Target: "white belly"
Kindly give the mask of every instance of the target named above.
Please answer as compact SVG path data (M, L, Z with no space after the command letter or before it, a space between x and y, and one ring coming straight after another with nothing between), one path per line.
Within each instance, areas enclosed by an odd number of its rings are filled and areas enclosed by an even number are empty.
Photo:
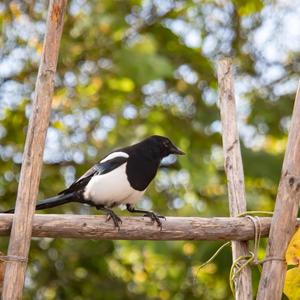
M85 199L89 200L99 205L103 205L109 207L122 204L134 204L141 198L145 191L138 191L132 188L129 183L127 179L126 170L126 163L110 172L102 175L97 175L91 178L85 189L84 194Z

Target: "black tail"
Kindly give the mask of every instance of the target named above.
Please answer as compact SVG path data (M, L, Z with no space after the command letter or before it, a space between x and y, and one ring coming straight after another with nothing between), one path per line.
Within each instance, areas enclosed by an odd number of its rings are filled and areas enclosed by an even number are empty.
M62 205L66 203L73 202L78 202L78 197L72 193L68 193L70 194L65 194L59 195L49 198L43 200L36 204L36 210L47 209L45 208L50 208ZM15 209L14 208L1 212L4 213L14 213Z

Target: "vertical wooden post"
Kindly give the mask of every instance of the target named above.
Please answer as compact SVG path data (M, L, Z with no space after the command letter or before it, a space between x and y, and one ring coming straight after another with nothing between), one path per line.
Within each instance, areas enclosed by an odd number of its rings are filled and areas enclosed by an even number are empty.
M274 213L272 220L266 257L260 281L257 300L277 300L281 299L285 276L287 268L284 258L288 244L295 230L297 213L298 213L300 192L300 81L295 101L290 130L289 131L288 142L283 163L281 179L279 184Z
M8 251L8 257L14 257L14 259L7 262L3 289L2 300L8 300L21 299L27 263L26 262L29 251L31 238L33 217L40 178L45 140L51 109L51 104L54 86L54 80L57 64L58 53L63 25L63 21L67 0L50 0L48 13L46 34L45 35L42 54L35 90L35 95L26 140L23 156L23 160L17 196L15 213L11 233Z
M244 183L243 165L241 155L239 137L236 116L236 111L233 76L231 59L227 58L224 58L218 61L218 80L221 118L222 124L222 133L224 157L224 162L228 183L230 215L234 217L246 211L246 205ZM235 281L235 298L239 300L252 299L252 288L251 271L250 267L245 267L237 277ZM248 255L248 246L247 242L240 242L232 241L232 250L233 260L234 260L241 256Z

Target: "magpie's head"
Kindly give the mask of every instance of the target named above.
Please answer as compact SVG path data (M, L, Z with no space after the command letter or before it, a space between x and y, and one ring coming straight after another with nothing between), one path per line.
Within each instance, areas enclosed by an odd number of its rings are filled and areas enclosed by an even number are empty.
M157 135L153 135L145 140L144 141L148 148L149 149L153 150L153 154L154 153L161 159L171 154L182 155L186 154L185 153L179 149L166 137L161 136Z

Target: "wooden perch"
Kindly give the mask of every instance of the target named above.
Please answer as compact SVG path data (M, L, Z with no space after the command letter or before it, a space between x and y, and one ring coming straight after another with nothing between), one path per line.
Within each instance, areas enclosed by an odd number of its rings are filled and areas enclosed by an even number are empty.
M210 218L188 217L167 217L166 220L162 220L163 224L162 231L146 217L121 217L123 222L119 231L113 227L112 222L106 222L106 217L99 215L80 215L58 214L54 215L50 214L35 214L33 220L33 228L32 237L39 237L66 238L109 240L213 240L236 240L240 241L249 240L254 238L254 223L248 218L244 217L236 218L220 217ZM8 235L12 224L13 214L0 214L0 235L4 236ZM263 237L268 236L271 220L269 217L260 217L261 231ZM297 223L300 225L300 218Z
M224 158L224 165L228 183L228 195L230 212L230 216L235 217L246 211L246 204L244 182L244 176L242 159L241 155L239 137L236 116L236 108L235 101L234 84L231 59L227 58L224 58L218 61L218 77L219 91L220 107L222 126L222 134ZM252 287L251 270L250 266L246 266L236 277L234 281L235 287L235 298L241 300L252 300ZM235 260L241 256L246 256L249 254L247 242L238 242L234 241L232 244L232 252L233 260Z
M279 185L274 214L272 222L269 240L266 257L267 260L264 264L259 286L257 300L263 300L268 299L277 300L281 299L285 276L287 268L284 257L288 244L295 230L297 213L298 213L300 192L300 84L299 82L293 113L283 165L281 179Z
M26 269L26 262L30 246L33 217L38 190L42 165L42 160L47 129L49 121L54 84L54 78L56 70L59 46L60 42L63 25L63 18L67 0L50 0L49 7L46 33L45 35L42 54L37 79L31 117L29 123L24 152L16 203L16 208L8 250L8 256L15 257L15 260L7 262L3 288L3 292L2 299L9 300L21 299Z

